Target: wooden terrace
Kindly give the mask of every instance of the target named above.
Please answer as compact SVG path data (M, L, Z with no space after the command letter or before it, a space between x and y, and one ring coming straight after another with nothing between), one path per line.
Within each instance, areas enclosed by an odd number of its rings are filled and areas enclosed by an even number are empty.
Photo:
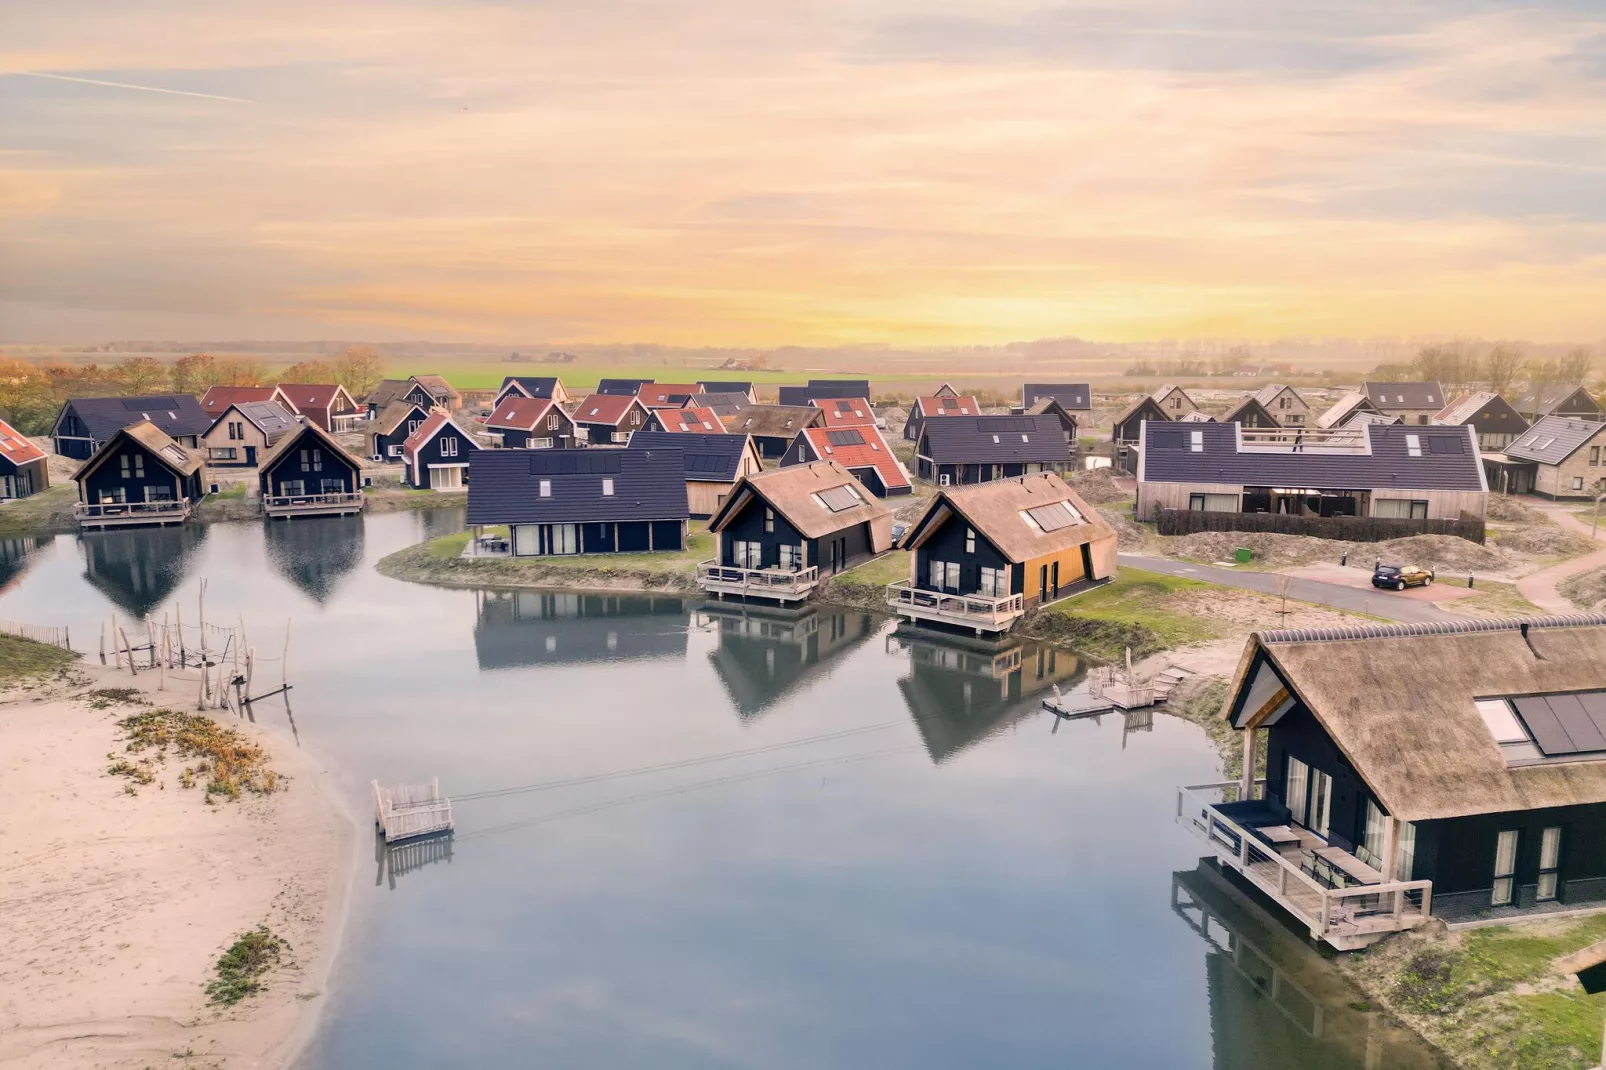
M696 582L706 591L721 597L727 594L758 597L784 602L805 600L818 585L818 567L812 566L796 570L775 568L755 569L721 565L715 559L698 563L696 570Z
M192 506L188 499L160 501L90 504L81 502L74 505L74 515L82 530L96 530L115 527L150 525L182 524L190 517Z
M1021 593L997 597L978 594L960 595L920 589L905 580L887 585L886 604L901 617L974 629L977 634L1006 632L1024 613L1024 600Z
M349 492L291 495L263 495L262 506L265 516L288 518L297 516L342 515L361 512L364 506L364 493L360 490Z
M1239 873L1307 927L1311 936L1343 951L1368 946L1389 933L1414 928L1428 921L1431 911L1432 881L1391 881L1365 861L1307 829L1280 822L1273 806L1261 800L1225 801L1225 795L1238 793L1241 783L1234 781L1177 788L1177 821L1206 841L1219 861Z

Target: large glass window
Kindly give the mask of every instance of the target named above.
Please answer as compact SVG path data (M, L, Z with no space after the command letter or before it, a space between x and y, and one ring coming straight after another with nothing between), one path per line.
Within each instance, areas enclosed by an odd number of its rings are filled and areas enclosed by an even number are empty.
M762 544L756 541L736 540L733 546L732 562L737 567L755 569L762 567Z
M1311 770L1311 788L1310 819L1307 826L1324 837L1328 835L1331 814L1332 780L1328 774L1319 770Z
M1307 807L1309 767L1299 760L1289 756L1286 760L1285 789L1285 805L1289 808L1292 821L1301 824L1306 824L1308 813Z
M983 567L980 571L980 583L979 592L993 597L1002 597L1009 594L1009 577L1008 570Z
M1413 823L1401 823L1396 858L1395 879L1399 881L1407 881L1412 879L1416 841L1416 829Z
M1388 818L1372 799L1367 799L1365 805L1365 819L1360 843L1355 852L1357 856L1369 864L1380 869L1383 865Z
M958 563L932 560L929 566L929 583L935 589L957 594L960 581L960 569Z
M1537 898L1542 901L1554 900L1557 896L1559 860L1562 831L1560 827L1548 827L1543 830L1541 840Z
M1496 846L1491 904L1496 906L1512 904L1514 895L1516 862L1519 833L1515 829L1498 832Z
M782 569L796 571L802 567L802 546L794 544L781 544L779 548L779 564Z

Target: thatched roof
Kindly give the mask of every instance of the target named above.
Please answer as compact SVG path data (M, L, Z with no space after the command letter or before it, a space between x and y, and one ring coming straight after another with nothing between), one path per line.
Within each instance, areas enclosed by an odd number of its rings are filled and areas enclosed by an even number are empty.
M823 412L813 406L777 405L751 405L723 418L726 428L733 433L745 433L761 436L792 437L803 428L824 424Z
M709 522L709 530L719 532L743 508L751 495L757 495L780 514L807 539L820 538L860 523L869 523L872 551L879 553L891 548L891 532L894 510L865 490L853 475L835 461L827 460L750 474L737 484L724 504ZM837 487L848 487L861 498L861 505L835 512L819 499L819 494Z
M1474 705L1475 699L1606 689L1606 614L1516 620L1474 620L1429 624L1276 631L1252 634L1236 675L1227 710L1229 715L1263 655L1292 693L1312 714L1392 816L1409 821L1606 802L1606 754L1509 766Z
M99 466L101 462L115 452L120 442L119 436L124 436L138 443L179 476L187 477L203 467L204 459L200 451L192 451L178 445L175 440L148 419L141 419L115 432L75 474L74 479L82 481Z
M905 549L917 549L940 525L949 513L956 513L1013 562L1023 562L1085 544L1117 539L1114 529L1060 477L1052 473L1042 473L941 490L902 541ZM1025 518L1024 512L1063 502L1081 517L1082 521L1048 532Z

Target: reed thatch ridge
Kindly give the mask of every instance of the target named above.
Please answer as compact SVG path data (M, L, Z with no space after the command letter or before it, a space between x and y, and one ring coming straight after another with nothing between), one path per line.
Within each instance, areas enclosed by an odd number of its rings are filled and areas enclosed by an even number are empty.
M1606 626L1606 614L1573 614L1526 618L1473 618L1435 622L1276 630L1258 633L1261 643L1309 642L1328 640L1366 639L1402 636L1435 635L1542 628Z

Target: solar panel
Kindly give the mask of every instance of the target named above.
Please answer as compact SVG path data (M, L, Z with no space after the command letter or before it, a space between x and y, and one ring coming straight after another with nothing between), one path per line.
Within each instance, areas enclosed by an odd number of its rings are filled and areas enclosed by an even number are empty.
M817 492L816 496L833 512L839 512L854 508L863 503L862 499L851 487L844 485Z
M179 403L170 398L123 398L123 407L130 412L145 412L151 409L170 409Z
M1030 509L1026 511L1045 533L1056 531L1077 524L1081 518L1065 503L1061 502Z
M1175 431L1157 431L1152 436L1151 442L1156 449L1183 449L1186 441L1183 433Z
M828 440L833 446L854 445L863 445L865 440L861 432L856 430L833 430L828 432Z
M1548 757L1562 756L1606 751L1606 692L1594 691L1581 693L1528 696L1511 699L1513 705L1541 751Z
M1458 436L1442 435L1437 435L1428 437L1429 450L1431 454L1460 454L1464 452L1465 440Z

